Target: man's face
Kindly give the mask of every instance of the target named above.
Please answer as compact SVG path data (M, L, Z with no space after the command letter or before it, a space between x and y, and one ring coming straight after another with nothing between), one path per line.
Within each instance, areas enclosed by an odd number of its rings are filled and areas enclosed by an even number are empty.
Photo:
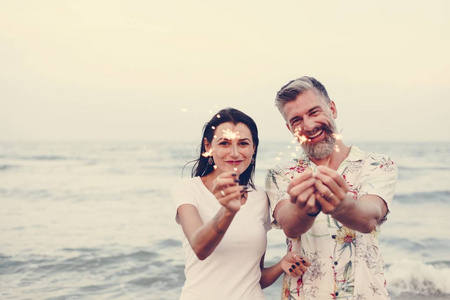
M334 102L327 103L321 96L310 90L298 96L296 100L288 102L283 106L283 114L285 118L287 127L299 140L303 149L310 158L315 159L322 159L327 157L333 152L336 139L333 134L337 133L337 129L334 120L338 116Z

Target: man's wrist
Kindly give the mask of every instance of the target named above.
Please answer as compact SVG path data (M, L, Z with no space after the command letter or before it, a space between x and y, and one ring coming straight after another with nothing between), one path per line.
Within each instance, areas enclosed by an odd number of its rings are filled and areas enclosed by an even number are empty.
M314 217L316 217L321 211L321 210L320 208L317 212L313 213L307 213L307 216Z

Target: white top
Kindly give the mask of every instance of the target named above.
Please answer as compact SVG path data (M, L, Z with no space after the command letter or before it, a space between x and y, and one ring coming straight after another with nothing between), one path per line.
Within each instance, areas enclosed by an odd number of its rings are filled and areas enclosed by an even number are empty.
M267 196L263 189L258 188L258 191L252 190L248 194L248 199L236 215L220 243L209 257L202 261L197 258L184 234L182 238L182 242L185 253L185 275L186 279L180 299L184 300L217 299L235 300L240 299L253 300L266 299L259 283L261 275L260 266L260 261L266 249L267 243L267 231L270 230L269 205ZM204 223L212 219L221 207L220 203L204 185L200 177L185 179L172 188L172 195L176 210L183 204L191 204L196 207Z

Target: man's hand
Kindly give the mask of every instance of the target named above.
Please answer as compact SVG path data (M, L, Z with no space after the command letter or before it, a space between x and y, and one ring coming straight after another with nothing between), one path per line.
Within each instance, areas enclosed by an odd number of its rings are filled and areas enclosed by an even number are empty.
M332 214L345 198L347 193L349 190L348 184L347 184L342 176L334 170L324 166L319 166L318 169L319 170L315 176L316 180L314 185L315 187L315 197L318 202L321 206L322 210L325 214Z
M321 209L320 205L316 200L316 188L317 180L314 176L312 172L308 170L293 179L290 183L287 189L287 193L289 194L291 203L295 204L301 210L305 210L307 214L315 214Z

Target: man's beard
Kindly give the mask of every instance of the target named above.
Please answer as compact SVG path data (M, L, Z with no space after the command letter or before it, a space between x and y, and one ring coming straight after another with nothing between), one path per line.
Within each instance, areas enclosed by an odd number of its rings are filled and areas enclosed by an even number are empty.
M316 143L311 143L307 141L301 145L303 149L309 158L316 159L316 160L325 158L332 154L334 150L334 147L336 140L334 133L336 131L336 127L334 123L331 124L331 126L323 125L320 127L315 129L314 131L323 130L324 134L326 135L324 139Z

